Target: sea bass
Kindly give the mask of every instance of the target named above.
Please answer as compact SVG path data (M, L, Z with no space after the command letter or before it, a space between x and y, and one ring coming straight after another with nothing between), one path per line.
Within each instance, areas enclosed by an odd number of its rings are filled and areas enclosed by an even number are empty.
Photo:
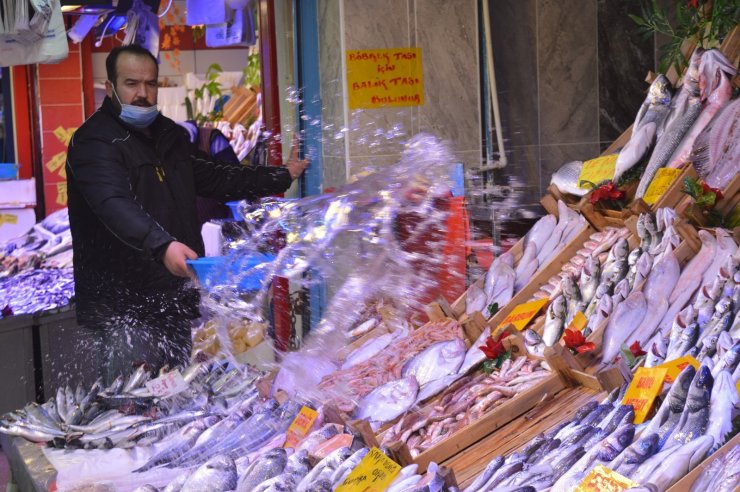
M585 196L590 190L587 188L579 188L579 178L583 165L583 161L572 161L564 164L551 176L551 184L556 186L562 193L570 194L578 196Z
M709 406L713 384L713 380L710 369L706 366L702 365L697 372L693 380L689 390L684 408L680 421L668 439L665 445L666 449L681 444L685 444L704 434L708 424L709 414L710 411Z
M234 490L237 484L237 478L236 467L233 460L227 456L223 455L219 455L212 458L200 467L190 476L182 487L181 492L200 492L204 490Z

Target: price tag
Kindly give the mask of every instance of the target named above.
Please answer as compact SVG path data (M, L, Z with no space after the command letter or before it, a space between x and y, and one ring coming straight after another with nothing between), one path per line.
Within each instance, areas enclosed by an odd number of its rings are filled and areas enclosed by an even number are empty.
M660 168L651 182L643 199L649 206L655 204L682 172L682 170L673 168Z
M286 440L283 446L285 448L294 448L307 434L318 416L318 412L310 407L303 406L298 414L293 421L288 429Z
M16 225L18 221L18 216L14 214L9 214L5 213L7 214L0 214L0 225L5 224L9 224Z
M600 157L590 160L584 162L579 177L578 183L580 188L585 189L591 189L590 185L585 182L581 187L581 181L587 181L597 185L603 181L610 180L614 177L616 162L618 154L611 154L606 156Z
M638 486L639 484L602 465L597 465L578 486L574 492L618 492Z
M655 399L661 390L668 370L661 367L649 368L639 367L623 399L623 404L633 406L635 413L634 423L639 424L643 422L649 413L653 405Z
M699 369L700 365L698 361L693 357L688 355L666 362L656 367L667 368L667 374L665 380L668 383L672 383L678 376L688 365L692 365L695 369Z
M588 318L579 310L574 316L571 322L567 328L573 331L582 331L587 326L588 322Z
M178 370L174 370L163 375L146 383L146 386L154 396L162 398L168 398L185 390L188 388L188 384L183 378L181 374Z
M335 492L380 492L385 491L395 478L402 468L378 449L379 448L373 447L341 484L335 490Z
M738 380L736 384L737 392L738 390L738 394L740 397L740 380Z
M523 330L533 318L537 315L544 305L546 305L549 299L545 298L518 305L511 312L499 325L496 329L500 329L510 323L514 325L519 331Z

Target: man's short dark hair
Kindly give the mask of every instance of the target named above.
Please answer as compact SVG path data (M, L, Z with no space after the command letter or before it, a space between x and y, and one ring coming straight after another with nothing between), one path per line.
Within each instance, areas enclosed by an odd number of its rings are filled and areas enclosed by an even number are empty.
M152 60L158 71L158 62L151 52L139 45L135 44L119 46L112 49L106 59L106 65L107 77L112 83L116 84L117 71L116 64L119 56L124 53L128 53L134 55L146 57Z

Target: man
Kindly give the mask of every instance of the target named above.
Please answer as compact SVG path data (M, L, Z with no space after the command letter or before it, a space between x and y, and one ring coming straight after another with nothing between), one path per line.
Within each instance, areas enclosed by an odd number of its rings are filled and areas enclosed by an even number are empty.
M67 165L69 213L74 247L75 292L78 321L101 346L90 352L99 354L105 380L112 381L118 374L130 372L133 362L142 361L157 367L186 362L190 351L190 324L198 315L199 296L188 280L190 272L185 260L205 254L196 209L196 195L229 200L260 197L285 192L309 163L292 156L285 167L238 167L212 161L202 155L193 155L185 130L156 111L158 67L155 58L141 46L131 45L115 48L107 58L106 97L101 107L75 133L69 145Z

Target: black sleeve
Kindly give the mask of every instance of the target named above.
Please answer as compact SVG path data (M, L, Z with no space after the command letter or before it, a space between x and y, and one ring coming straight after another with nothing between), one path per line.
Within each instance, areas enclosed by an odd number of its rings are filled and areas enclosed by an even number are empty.
M193 166L197 193L201 196L225 200L249 199L273 195L285 192L291 185L292 179L287 168L272 166L260 166L256 167L244 166L236 166L232 164L204 158L200 155L192 155L191 159Z
M68 149L67 171L73 178L78 188L92 210L106 227L123 243L153 259L164 246L175 239L160 226L134 199L129 174L121 155L113 144L92 136L74 134Z

